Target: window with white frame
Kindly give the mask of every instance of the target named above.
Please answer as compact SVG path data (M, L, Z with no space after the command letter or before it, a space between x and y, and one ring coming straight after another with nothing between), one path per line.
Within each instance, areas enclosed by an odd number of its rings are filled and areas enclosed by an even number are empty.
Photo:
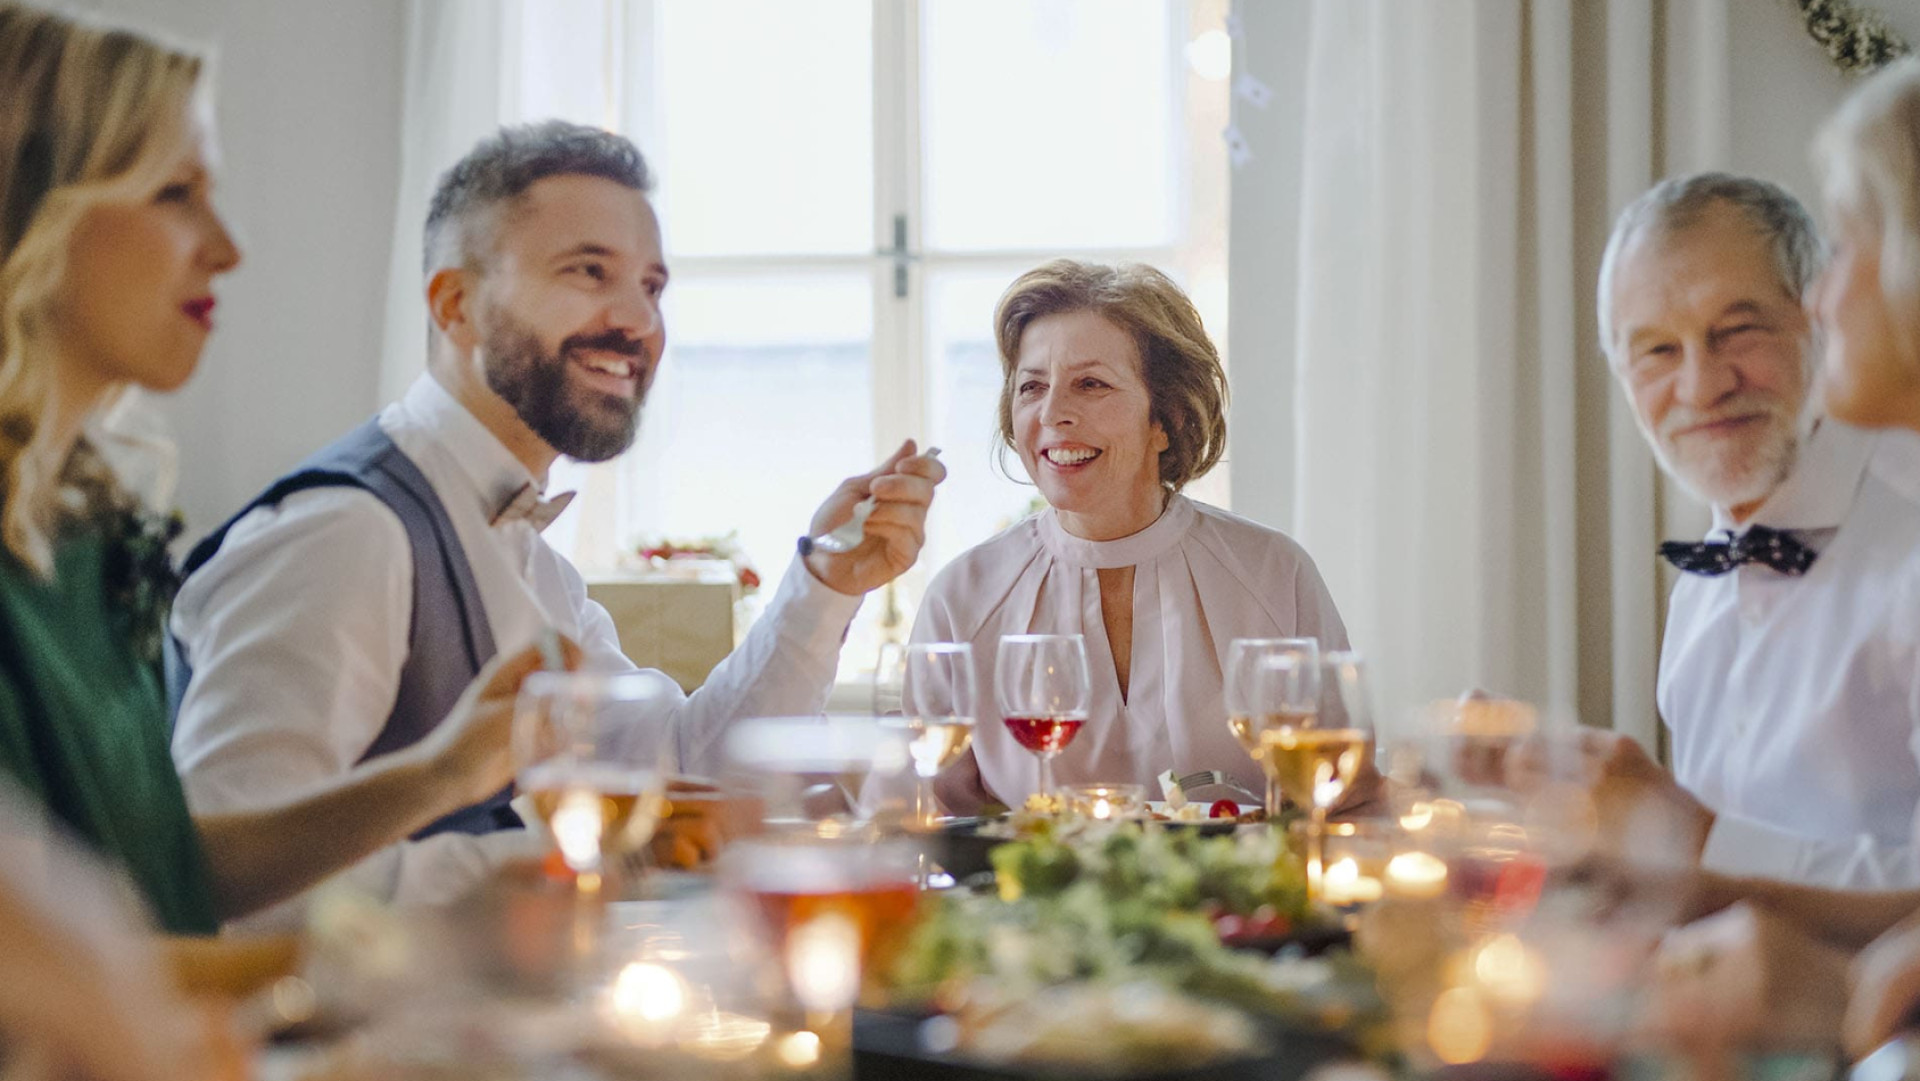
M566 115L622 129L640 145L659 178L655 195L673 277L665 302L669 344L633 450L611 464L565 467L557 482L587 490L581 515L548 535L586 571L614 566L639 537L695 538L733 533L764 576L782 573L815 508L844 476L864 471L906 437L939 446L950 473L937 498L921 563L884 595L868 599L843 652L842 678L871 667L881 641L906 636L917 599L934 570L1027 513L1035 495L1015 460L996 464L995 407L1002 377L990 327L995 298L1016 275L1053 256L1145 261L1168 271L1192 293L1216 341L1224 347L1227 89L1219 56L1228 0L576 0L525 5L521 54L507 86L521 116ZM1228 482L1223 468L1194 486L1196 497L1225 505Z

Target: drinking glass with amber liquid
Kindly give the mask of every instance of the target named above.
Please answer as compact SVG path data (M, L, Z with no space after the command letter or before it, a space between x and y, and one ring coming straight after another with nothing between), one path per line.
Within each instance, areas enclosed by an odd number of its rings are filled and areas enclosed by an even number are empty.
M1315 637L1295 638L1238 638L1230 643L1224 677L1224 695L1231 731L1267 776L1265 806L1269 821L1277 821L1286 795L1264 762L1262 733L1270 728L1308 727L1318 706L1319 646Z
M753 792L765 811L762 833L732 841L720 860L720 878L726 889L759 916L755 930L783 967L792 1001L808 1015L811 1029L829 1038L821 1018L835 1018L835 1030L854 1003L865 975L885 970L911 930L919 904L918 844L843 805L839 810L819 797L838 788L820 783L823 778L841 778L857 790L876 771L891 770L902 752L898 735L880 718L838 716L746 719L733 726L727 738L727 755L735 783Z
M1310 895L1319 899L1323 864L1322 853L1328 814L1345 796L1368 764L1374 737L1372 714L1363 659L1355 652L1334 652L1323 654L1310 670L1297 659L1279 662L1277 667L1291 679L1316 687L1316 707L1311 714L1300 714L1294 723L1266 728L1261 734L1262 765L1281 790L1310 812L1307 834L1307 868Z
M618 871L620 858L639 851L650 842L664 811L666 779L672 763L672 739L668 712L671 702L659 676L648 673L538 672L526 678L517 700L512 736L519 792L545 827L583 893L597 893L608 875Z

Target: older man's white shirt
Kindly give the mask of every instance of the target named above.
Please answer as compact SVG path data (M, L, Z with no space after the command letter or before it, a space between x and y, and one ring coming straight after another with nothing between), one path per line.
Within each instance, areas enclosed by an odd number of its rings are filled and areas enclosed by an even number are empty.
M182 587L171 623L195 670L176 723L173 752L195 813L245 811L273 805L350 769L374 742L392 710L408 648L412 565L406 533L397 516L374 496L357 488L310 489L244 516L231 530L219 553ZM381 414L380 425L432 483L465 549L499 650L524 648L547 625L581 643L587 668L632 671L607 612L588 598L581 575L523 519L493 524L494 513L532 476L491 433L430 376L424 376ZM823 586L796 560L746 640L690 699L662 674L663 698L647 721L676 738L679 759L690 769L712 769L725 725L743 715L813 712L823 706L834 679L840 643L860 601ZM391 847L352 872L361 887L403 902L434 902L462 893L498 863L528 850L523 830L487 835L444 834Z
M1718 814L1702 860L1712 870L1858 888L1920 885L1914 838L1920 798L1920 443L1906 433L1867 433L1827 420L1812 435L1792 476L1745 524L1736 526L1719 511L1710 538L1723 539L1754 524L1793 531L1820 553L1807 574L1796 579L1752 563L1718 577L1684 574L1673 592L1660 665L1658 704L1671 732L1676 779Z

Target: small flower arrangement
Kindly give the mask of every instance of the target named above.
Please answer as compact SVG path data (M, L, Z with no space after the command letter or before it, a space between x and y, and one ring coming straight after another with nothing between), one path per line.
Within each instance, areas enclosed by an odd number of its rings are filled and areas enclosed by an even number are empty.
M669 539L643 540L635 545L634 554L642 562L657 569L664 569L668 562L677 559L725 560L733 565L743 594L751 594L761 586L762 580L748 559L739 542L737 532L730 532L724 536L699 538L690 541Z
M116 508L107 523L108 545L104 577L111 607L125 619L131 645L142 662L155 663L160 659L166 634L167 616L181 580L170 556L170 545L182 532L185 524L178 510L164 515L127 505Z

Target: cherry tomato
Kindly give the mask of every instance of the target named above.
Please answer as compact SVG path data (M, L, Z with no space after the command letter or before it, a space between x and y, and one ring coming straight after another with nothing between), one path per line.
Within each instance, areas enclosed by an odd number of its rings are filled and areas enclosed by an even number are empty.
M1209 809L1209 818L1213 819L1228 818L1237 818L1239 814L1239 807L1235 801L1228 799L1221 799L1214 802Z

